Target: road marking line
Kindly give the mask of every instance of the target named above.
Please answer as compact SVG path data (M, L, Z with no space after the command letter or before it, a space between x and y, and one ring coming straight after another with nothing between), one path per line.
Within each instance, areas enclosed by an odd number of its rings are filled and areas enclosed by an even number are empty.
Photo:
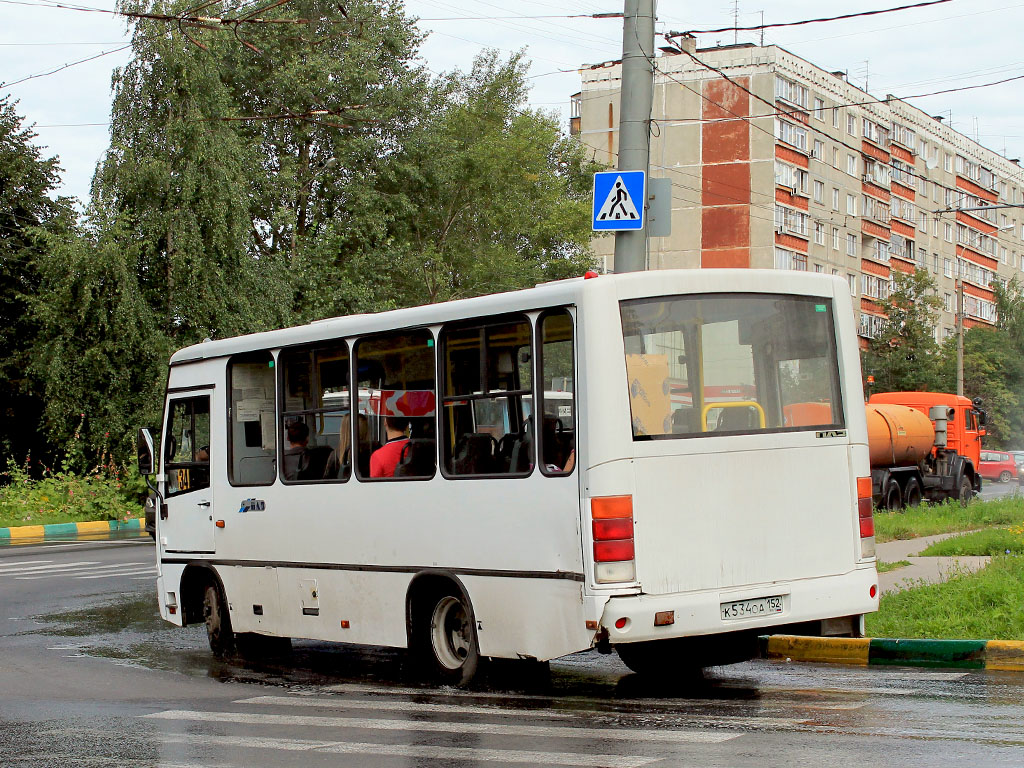
M75 578L82 580L96 579L118 577L124 577L145 574L156 574L155 568L147 568L145 569L133 569L129 571L118 572L97 574L92 575L76 576Z
M629 755L609 755L451 747L327 741L191 734L160 734L162 743L178 743L251 749L264 749L325 752L335 754L382 755L392 757L407 757L449 762L457 761L476 762L504 762L540 765L605 766L609 768L636 768L662 759Z
M92 565L98 565L100 561L81 561L73 563L34 566L26 568L11 568L0 566L0 575L17 574L59 569L65 570L69 568L73 568Z
M609 729L554 726L510 725L496 723L428 722L415 720L301 716L289 715L169 710L142 716L147 718L179 721L222 722L252 725L315 726L398 731L421 731L446 733L521 736L551 738L586 738L598 740L617 740L674 743L718 743L740 737L737 733L725 734L708 731L697 731L634 729Z
M28 565L45 564L55 562L51 560L26 560L9 562L0 558L0 568L19 567Z
M316 707L338 709L365 709L382 711L450 713L476 715L494 715L516 717L565 717L577 719L581 716L592 717L595 713L576 710L560 710L551 708L531 710L502 707L487 707L466 705L387 701L353 700L331 697L300 696L294 697L266 695L237 700L234 704L259 704L302 707ZM673 714L694 724L765 727L793 727L806 722L807 718L782 718L766 716L707 715L682 711ZM617 719L631 718L630 714L603 712L598 714L614 715ZM650 717L651 712L646 712L642 717Z
M119 564L88 566L54 572L41 572L36 574L13 577L19 580L35 580L62 577L70 577L81 578L88 574L100 573L106 571L112 571L118 574L124 573L126 568L134 572L139 572L138 566L143 563L129 563L125 564ZM146 566L151 568L155 571L154 566Z

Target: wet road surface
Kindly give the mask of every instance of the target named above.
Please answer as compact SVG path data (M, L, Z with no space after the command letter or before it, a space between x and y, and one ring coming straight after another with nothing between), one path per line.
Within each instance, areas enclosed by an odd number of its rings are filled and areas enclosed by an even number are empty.
M290 655L253 662L219 662L210 657L202 627L174 628L158 620L152 575L134 572L152 563L152 545L0 549L0 766L112 766L128 768L218 768L264 766L580 766L873 766L1024 766L1024 679L1009 673L846 667L755 662L710 670L703 679L646 681L630 673L616 657L587 652L543 665L520 662L493 663L479 688L467 691L418 685L400 651L297 641Z

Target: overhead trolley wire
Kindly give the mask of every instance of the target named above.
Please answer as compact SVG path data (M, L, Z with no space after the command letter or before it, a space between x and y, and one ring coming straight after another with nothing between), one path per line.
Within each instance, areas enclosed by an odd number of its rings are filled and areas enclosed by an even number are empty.
M926 1L896 7L851 13L828 17L821 17L790 22L784 22L745 26L733 26L714 29L696 30L689 30L685 32L669 32L666 37L676 37L685 34L709 34L730 32L751 31L800 26L811 24L829 22L884 14L948 3L953 0L928 0Z

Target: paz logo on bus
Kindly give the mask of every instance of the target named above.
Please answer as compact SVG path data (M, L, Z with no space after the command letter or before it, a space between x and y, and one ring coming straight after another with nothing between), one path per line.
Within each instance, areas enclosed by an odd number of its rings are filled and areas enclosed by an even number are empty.
M816 438L828 438L847 437L847 430L825 430L816 432Z
M252 511L265 511L265 501L260 499L250 498L242 501L238 513L244 513Z

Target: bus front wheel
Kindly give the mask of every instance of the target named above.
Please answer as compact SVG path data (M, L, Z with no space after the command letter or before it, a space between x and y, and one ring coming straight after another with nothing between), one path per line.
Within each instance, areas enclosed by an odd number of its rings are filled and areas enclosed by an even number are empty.
M227 606L219 588L216 584L211 583L206 586L203 603L203 612L209 644L212 652L216 657L221 658L231 655L235 648L235 638L232 628Z
M453 590L435 592L432 596L420 600L416 612L418 616L415 625L415 651L420 668L430 677L441 683L458 686L468 685L477 672L480 662L479 648L471 611L465 598Z

